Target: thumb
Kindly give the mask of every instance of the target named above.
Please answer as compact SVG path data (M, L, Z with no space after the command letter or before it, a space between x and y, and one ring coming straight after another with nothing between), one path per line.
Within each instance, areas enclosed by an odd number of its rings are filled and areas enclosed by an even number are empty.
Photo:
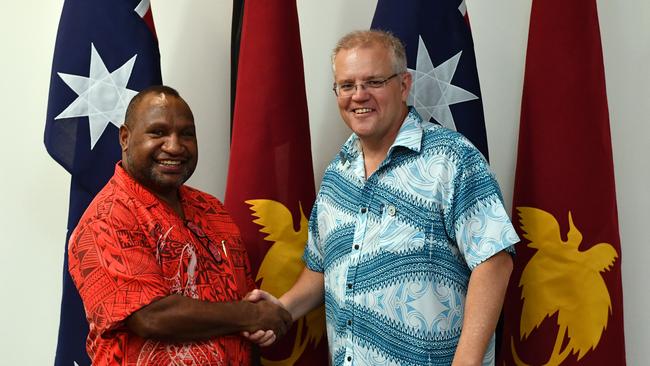
M262 295L260 290L256 289L247 294L244 298L244 300L252 302L254 302L258 301L262 299Z

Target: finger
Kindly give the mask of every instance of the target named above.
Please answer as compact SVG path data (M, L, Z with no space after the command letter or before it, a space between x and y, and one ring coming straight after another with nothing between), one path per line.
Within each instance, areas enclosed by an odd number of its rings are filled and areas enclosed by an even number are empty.
M259 290L255 289L245 295L244 300L253 302L258 301L261 297L259 293Z
M259 344L259 346L264 347L265 347L269 346L275 342L276 338L275 334L273 334L267 341Z
M264 339L266 332L263 330L259 330L253 333L248 337L249 341L253 342L254 343L259 343L264 340Z
M263 290L257 289L256 289L251 292L255 299L254 301L264 300L272 303L276 305L283 306L280 302L275 296L268 292Z
M265 344L266 342L273 341L273 339L277 338L272 330L267 330L264 334L258 341L257 343L260 344Z

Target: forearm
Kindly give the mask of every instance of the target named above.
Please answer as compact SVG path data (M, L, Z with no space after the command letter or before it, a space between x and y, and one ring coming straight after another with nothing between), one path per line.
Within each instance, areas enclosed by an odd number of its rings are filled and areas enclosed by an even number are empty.
M292 288L279 299L283 306L288 310L291 315L293 320L300 318L323 303L324 299L324 277L323 273L315 272L305 268Z
M261 307L269 303L253 304L245 301L233 302L209 302L192 299L181 295L175 294L166 297L154 302L132 314L126 321L128 328L142 338L163 339L173 341L190 341L254 330L265 327L269 328L268 317L261 313Z
M498 320L509 279L513 266L512 259L508 253L500 252L475 268L470 277L465 306L463 326L455 356L452 365L456 366L467 365L481 365L489 342L494 332Z

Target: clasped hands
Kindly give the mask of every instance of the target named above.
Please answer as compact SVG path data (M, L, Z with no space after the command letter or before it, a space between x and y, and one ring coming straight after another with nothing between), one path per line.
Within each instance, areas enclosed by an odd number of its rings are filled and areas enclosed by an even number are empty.
M251 342L263 347L271 345L288 331L292 324L293 320L290 314L276 297L263 290L255 289L247 294L243 299L256 304L257 312L255 322L258 326L255 331L245 331L240 334Z

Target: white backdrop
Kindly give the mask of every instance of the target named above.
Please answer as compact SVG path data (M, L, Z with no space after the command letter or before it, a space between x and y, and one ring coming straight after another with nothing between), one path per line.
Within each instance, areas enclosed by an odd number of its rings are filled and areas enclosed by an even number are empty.
M42 142L51 60L58 21L63 1L2 1L0 8L0 37L3 49L0 65L1 80L0 103L4 123L0 153L2 175L0 181L0 291L3 295L0 305L0 364L41 365L52 364L56 343L67 208L69 176L47 155ZM650 269L644 259L650 257L650 241L641 228L650 220L649 157L650 73L647 65L650 60L650 3L646 0L613 1L599 0L599 7L614 153L622 248L627 358L629 365L645 365L650 358L650 334L646 331L650 326L650 292L647 285ZM230 0L152 0L162 57L163 81L179 89L194 110L199 131L200 159L198 170L189 183L221 198L224 194L228 159L230 23L232 6ZM511 204L524 59L531 0L469 0L468 6L474 34L485 109L491 159L509 208ZM339 117L330 89L331 81L329 53L337 38L348 31L369 26L376 0L343 0L311 1L298 1L310 118L315 177L319 183L325 165L348 134Z

